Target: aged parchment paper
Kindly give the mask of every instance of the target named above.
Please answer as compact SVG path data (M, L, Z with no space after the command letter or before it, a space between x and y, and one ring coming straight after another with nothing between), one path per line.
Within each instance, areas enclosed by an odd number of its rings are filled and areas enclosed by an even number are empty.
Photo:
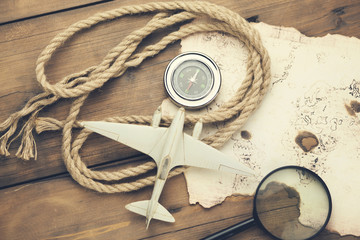
M329 35L319 38L308 38L294 29L267 25L263 23L252 24L259 32L271 58L272 82L270 89L258 110L252 115L242 130L233 135L230 141L220 150L234 157L255 170L257 176L252 178L194 168L189 168L185 174L191 204L197 203L207 208L220 203L228 196L233 194L252 195L261 179L273 169L286 165L298 165L306 167L320 175L329 187L333 201L333 212L327 228L342 235L349 234L360 236L360 118L360 39L336 35ZM223 84L219 95L211 105L199 112L214 109L232 95L245 75L247 52L243 44L236 39L220 33L204 33L190 36L181 42L182 52L191 51L199 51L211 56L219 65L223 79ZM163 104L164 115L176 109L168 99ZM217 128L221 128L221 124L204 127L203 135L209 134ZM310 210L304 209L302 215L305 223L307 214L311 214Z

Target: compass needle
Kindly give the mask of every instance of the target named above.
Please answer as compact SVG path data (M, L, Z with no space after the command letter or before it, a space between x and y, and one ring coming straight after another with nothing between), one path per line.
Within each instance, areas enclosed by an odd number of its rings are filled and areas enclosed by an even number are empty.
M200 70L201 69L197 69L196 72L193 77L189 79L191 81L189 82L196 83L196 78Z
M193 84L193 83L194 82L190 81L188 86L186 90L184 91L187 92L188 92L191 87Z

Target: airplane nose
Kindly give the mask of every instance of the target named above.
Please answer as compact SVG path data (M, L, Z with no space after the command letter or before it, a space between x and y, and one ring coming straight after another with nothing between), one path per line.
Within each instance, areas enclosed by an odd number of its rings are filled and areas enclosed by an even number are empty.
M182 122L182 124L183 124L185 117L185 109L183 108L179 108L175 116L172 124L174 124L175 121L175 125L179 123L177 122Z

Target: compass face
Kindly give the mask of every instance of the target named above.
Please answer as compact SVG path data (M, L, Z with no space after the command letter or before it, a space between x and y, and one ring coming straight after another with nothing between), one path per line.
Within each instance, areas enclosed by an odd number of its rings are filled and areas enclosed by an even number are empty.
M221 77L220 72L215 62L207 56L203 54L195 52L188 52L175 57L169 64L165 72L164 79L165 87L171 99L178 105L188 108L199 108L208 104L216 97L221 85Z
M200 99L207 95L211 89L213 85L213 78L212 74L210 70L206 65L198 61L191 60L181 63L175 71L172 80L172 84L176 92L180 95L187 99L195 100Z

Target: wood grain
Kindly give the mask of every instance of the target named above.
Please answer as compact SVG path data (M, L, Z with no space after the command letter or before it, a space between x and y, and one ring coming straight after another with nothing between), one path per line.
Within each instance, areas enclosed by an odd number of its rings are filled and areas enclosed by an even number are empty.
M27 29L12 36L0 35L0 48L3 53L0 57L0 70L2 74L1 81L7 82L0 90L0 98L2 103L7 103L0 108L2 121L13 112L20 109L30 97L41 91L35 78L34 66L38 55L44 46L58 33L75 21L80 20L97 12L111 9L116 6L106 6L100 5L104 8L85 9L76 9L73 13L67 12L60 13L54 16L47 16L26 21L21 29ZM165 95L162 82L163 70L171 59L178 51L176 46L169 48L160 55L146 62L137 69L130 69L122 78L113 80L97 91L89 98L80 115L80 119L97 120L112 116L122 116L134 114L151 114L160 104ZM149 16L142 17L127 17L120 23L112 22L101 25L90 31L77 36L61 49L54 59L50 61L48 68L48 76L51 82L55 82L69 74L99 63L106 53L134 29L142 26L149 20ZM21 163L14 156L0 161L0 186L4 186L65 172L60 152L61 138L60 133L48 133L37 136L38 160ZM91 146L92 152L87 153L84 148L84 161L90 165L126 158L138 153L101 137L100 141L91 139L85 144ZM65 100L44 111L41 115L54 117L60 120L64 119L71 101ZM0 26L7 33L12 24ZM10 152L15 153L18 145L14 144L14 148ZM42 24L43 28L34 27ZM97 148L96 154L93 147Z
M48 14L52 14L56 13L60 11L70 10L74 8L84 7L89 5L101 3L107 0L83 0L71 1L67 0L63 1L55 0L56 1L39 0L35 1L23 0L2 0L0 3L0 24L3 24L29 18L36 17L42 15Z
M0 68L2 88L0 90L0 99L2 103L0 110L0 121L4 120L13 112L20 109L30 97L41 91L36 81L34 70L37 57L41 51L55 35L74 22L84 19L98 12L105 11L125 5L148 2L146 1L119 1L81 8L10 24L0 26L0 32L6 33L0 35ZM322 36L328 33L340 33L350 36L360 37L360 14L355 14L360 11L360 2L351 0L343 1L297 1L293 0L231 1L214 0L213 2L230 8L244 17L253 20L279 25L292 26L304 33L311 36ZM144 63L141 67L127 71L122 78L111 81L100 90L94 92L81 111L81 119L96 120L111 116L120 116L132 114L151 114L166 96L162 84L163 71L168 61L178 53L179 46L176 44L158 56ZM55 82L67 75L81 70L89 66L99 63L106 53L134 29L143 26L150 16L132 16L118 21L108 22L76 36L61 48L49 65L47 71L50 81ZM59 133L47 133L36 137L39 151L38 161L22 162L12 156L0 162L0 187L18 183L65 172L60 153L61 142ZM107 140L101 141L94 140L87 143L92 152L84 151L84 161L90 165L127 158L139 153ZM43 112L43 115L64 119L69 106L70 100L64 100ZM337 27L335 21L341 17L343 24ZM14 143L11 153L16 152L17 145Z
M150 198L152 189L148 188L134 193L118 194L101 194L82 188L68 176L62 176L44 180L35 181L24 185L4 189L0 193L0 230L3 239L19 240L24 239L59 239L63 240L78 239L122 239L126 240L139 239L155 239L159 240L176 239L199 239L226 227L251 217L252 197L231 196L221 205L208 209L204 209L198 205L189 205L185 182L181 175L168 181L162 194L160 201L173 215L176 220L175 224L152 220L149 230L145 230L145 219L141 216L132 213L126 210L123 206L131 202ZM254 227L230 239L258 239L271 240L259 227ZM323 240L333 240L337 239L348 240L360 239L350 236L343 237L324 231L314 239Z
M1 208L0 231L5 239L114 239L114 235L121 236L121 239L140 239L151 235L158 239L169 239L169 235L173 239L196 239L207 233L200 230L206 228L210 225L215 225L217 229L242 218L249 217L249 210L251 206L251 198L233 197L225 204L227 212L219 206L205 211L199 206L190 206L186 203L187 197L183 176L169 180L161 198L164 206L172 212L177 221L174 225L154 220L149 231L145 231L143 218L124 209L123 204L150 197L151 188L131 194L116 194L110 195L93 192L80 187L68 177L60 177L43 181L39 181L11 188L4 190L0 196L0 200L7 208ZM243 201L243 205L249 205L245 208L237 208L238 201ZM176 188L180 190L178 194L173 194L171 189ZM224 218L228 219L220 223L216 222ZM195 228L188 232L187 228Z
M156 221L152 222L149 231L145 231L145 219L125 210L124 205L130 202L149 198L152 188L147 188L136 193L108 195L96 193L81 187L68 176L61 158L61 132L49 132L35 136L38 146L38 159L25 162L17 159L13 156L19 143L15 143L11 149L12 156L8 158L0 156L0 227L1 239L198 239L251 216L252 198L230 197L222 205L209 209L189 205L185 182L182 175L168 181L160 202L173 213L176 220L176 224L169 224ZM4 121L11 113L20 109L28 99L42 91L36 81L34 68L36 60L41 51L55 35L73 23L86 18L96 13L131 4L150 2L145 0L122 0L93 5L80 6L94 1L89 0L77 1L47 1L43 4L38 4L26 13L24 9L10 6L11 1L0 2L0 23L27 18L7 24L0 24L0 122ZM302 1L294 0L211 0L211 2L227 7L252 21L261 21L270 24L294 27L308 36L323 36L329 33L336 33L360 38L360 2L356 0L306 0ZM121 78L112 80L101 89L91 94L80 114L80 120L97 120L112 116L120 116L134 114L151 114L166 96L162 84L163 71L167 64L179 51L179 43L176 43L154 58L147 60L138 68L128 70ZM46 70L51 82L56 82L67 75L99 63L106 53L132 31L143 26L150 18L149 15L127 17L123 19L98 25L89 31L84 31L66 43L55 55ZM111 167L121 167L129 161L143 161L144 157L134 150L93 134L85 144L81 152L84 162L90 166ZM50 116L62 120L67 114L71 100L63 100L53 106L46 109L41 116ZM255 227L231 239L269 239L260 229ZM360 239L350 236L343 237L326 231L315 239ZM161 32L146 41L156 41ZM17 1L22 6L31 1Z

